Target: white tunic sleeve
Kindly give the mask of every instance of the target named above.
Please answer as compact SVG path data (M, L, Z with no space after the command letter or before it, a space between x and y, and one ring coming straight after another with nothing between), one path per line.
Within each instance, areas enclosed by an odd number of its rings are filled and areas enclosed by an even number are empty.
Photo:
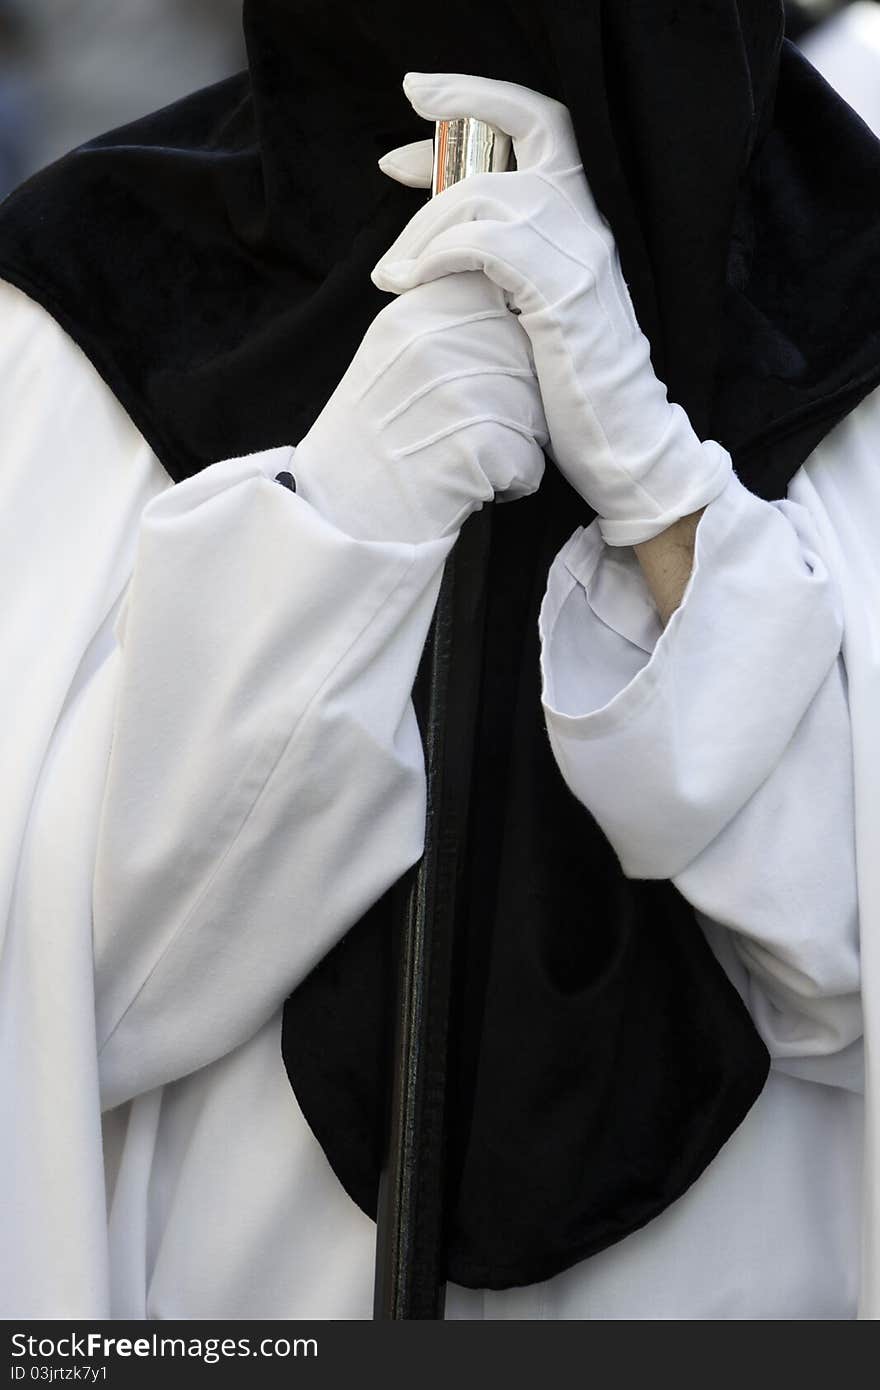
M421 745L410 694L450 541L412 545L355 541L323 520L308 504L272 480L290 462L288 449L216 465L153 500L144 513L132 580L117 630L117 695L110 761L97 850L94 898L98 1034L104 1102L111 1105L207 1064L253 1035L323 955L421 853L424 825L424 783Z
M747 1002L773 1057L796 1072L800 1061L845 1052L860 1036L858 921L854 842L851 735L843 660L841 604L806 509L788 500L766 504L733 478L725 493L706 509L697 527L694 569L679 608L664 631L633 551L609 553L594 526L575 535L553 564L541 616L544 706L551 745L569 787L598 820L630 878L670 878L699 912L730 931L736 952L748 971Z

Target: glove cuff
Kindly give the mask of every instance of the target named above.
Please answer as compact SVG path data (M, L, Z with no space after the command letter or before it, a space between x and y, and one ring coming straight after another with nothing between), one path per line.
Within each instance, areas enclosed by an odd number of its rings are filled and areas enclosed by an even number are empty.
M676 499L661 512L647 517L627 519L611 519L599 518L599 528L604 542L611 546L632 546L654 538L683 517L700 510L716 499L725 489L733 470L729 453L714 441L708 441L701 445L702 467L695 471L689 469L687 476L682 478L682 488Z

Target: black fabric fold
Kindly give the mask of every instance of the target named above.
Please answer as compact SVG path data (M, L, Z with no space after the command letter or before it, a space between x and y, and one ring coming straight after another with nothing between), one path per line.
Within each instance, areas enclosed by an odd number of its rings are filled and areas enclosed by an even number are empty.
M0 208L0 274L44 305L83 348L176 481L222 458L299 440L317 415L384 299L368 272L420 204L422 195L385 180L375 161L391 147L428 134L400 91L405 70L465 71L525 83L570 106L590 185L612 228L656 369L701 433L729 446L742 479L763 497L777 497L818 440L880 380L880 335L874 285L880 260L878 143L782 37L782 9L772 0L495 0L477 7L448 0L442 26L410 2L353 7L329 0L248 0L244 7L250 71L90 143L29 182ZM490 567L489 622L474 789L475 825L468 869L471 908L460 1010L451 1156L450 1278L479 1287L534 1282L615 1241L661 1212L699 1176L760 1094L769 1061L744 1006L710 951L692 911L670 884L628 882L597 826L566 790L551 758L538 701L536 613L552 554L590 513L554 474L536 498L497 511ZM378 903L292 995L284 1011L283 1052L294 1091L340 1180L364 1210L374 1211L388 1070L390 898ZM295 930L296 863L291 863L291 930Z

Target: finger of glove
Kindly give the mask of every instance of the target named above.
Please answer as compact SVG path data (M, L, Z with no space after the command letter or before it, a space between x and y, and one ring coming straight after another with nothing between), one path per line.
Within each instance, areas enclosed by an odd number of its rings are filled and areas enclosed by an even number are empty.
M380 290L400 292L399 269L418 259L446 233L456 226L480 229L476 234L485 239L485 227L498 228L497 252L507 256L536 284L545 288L545 300L563 292L586 271L592 277L616 268L616 249L613 236L601 219L591 219L585 197L576 202L543 174L513 171L475 175L444 191L418 211L374 267L372 278Z
M448 441L445 446L453 445L453 451L459 455L459 461L453 466L459 469L466 466L463 459L468 458L471 467L476 468L483 474L496 497L507 500L529 495L538 489L543 475L545 461L541 443L527 432L512 428L503 421L493 419L477 421L458 432L454 440Z
M378 161L380 170L389 177L406 186L430 190L433 182L434 143L429 139L394 148ZM582 166L580 162L564 170L556 171L554 184L560 196L566 200L584 221L611 236L607 221L597 207ZM487 175L472 175L466 180L443 191L429 206L443 205L455 188L461 189L465 181L469 190L475 179ZM512 184L508 178L502 191L507 196L512 190ZM504 174L523 174L522 170L504 171ZM491 177L502 171L492 171Z
M503 453L500 457L501 469L497 470L492 480L495 491L496 501L507 502L531 495L538 490L543 477L545 466L545 456L540 444L524 436L508 433L504 445Z
M541 308L557 295L556 275L545 265L540 268L542 291L536 284L533 245L530 239L521 235L521 225L489 221L455 224L439 233L418 256L404 259L382 269L374 278L379 287L399 293L452 274L468 271L480 271L504 292L509 306L519 313L529 313ZM572 264L566 260L563 268L568 274Z
M447 189L416 212L375 266L371 277L380 289L394 289L393 285L384 283L384 272L400 262L414 259L443 231L456 224L471 224L478 220L507 220L522 216L517 206L528 194L520 175L490 173L472 176Z
M471 75L410 72L404 80L404 91L417 113L429 120L453 119L470 116L487 122L511 137L519 169L565 167L577 163L579 158L570 116L566 107L557 101L519 85Z
M423 140L395 148L378 160L380 170L389 177L406 186L417 188L431 189L433 179L433 169L434 147L432 140Z

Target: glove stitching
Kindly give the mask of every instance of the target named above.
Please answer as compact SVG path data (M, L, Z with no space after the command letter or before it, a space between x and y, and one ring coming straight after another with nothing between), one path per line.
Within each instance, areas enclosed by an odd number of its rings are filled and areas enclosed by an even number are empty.
M522 379L532 379L535 373L525 368L515 368L481 366L468 369L459 369L446 373L417 389L407 398L379 420L379 426L385 427L396 420L412 405L423 399L436 389L444 385L453 383L457 381L477 377L501 376Z

